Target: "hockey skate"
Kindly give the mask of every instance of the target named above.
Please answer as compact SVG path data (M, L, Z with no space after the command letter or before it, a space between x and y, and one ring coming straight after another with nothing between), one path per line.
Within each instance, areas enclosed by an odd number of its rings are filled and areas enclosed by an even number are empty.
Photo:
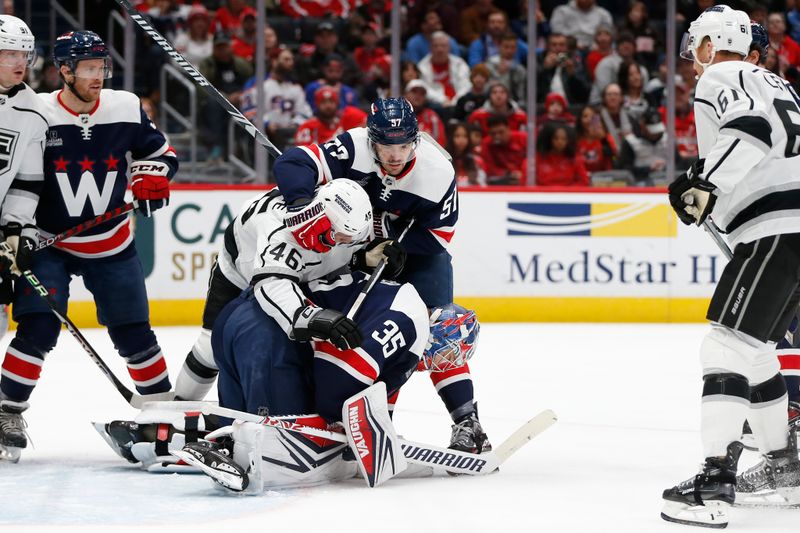
M249 478L247 472L240 466L233 461L231 450L224 442L199 441L185 445L181 451L174 450L171 453L190 465L199 469L210 477L218 484L233 491L240 492L245 490L249 484Z
M702 471L695 476L663 492L662 497L665 501L661 516L664 520L687 525L715 528L724 528L728 525L727 507L733 504L735 497L736 476L737 464L743 448L739 441L729 444L725 458L713 457L706 458Z
M767 453L759 463L737 476L736 491L736 505L746 507L800 507L800 460L798 456L796 431L792 430L790 434L789 445L785 448Z
M451 440L448 448L472 453L483 453L492 451L492 446L480 423L477 416L477 412L474 412L461 419L452 426Z
M795 429L800 429L800 402L796 402L790 401L788 405L788 423L790 430ZM743 425L741 441L744 446L744 448L750 451L758 451L758 447L749 424L746 420Z
M26 448L28 440L26 431L27 425L21 413L28 407L27 402L14 402L6 400L0 401L0 460L6 460L15 463L19 461L22 449Z
M100 435L119 456L134 464L141 462L132 453L131 448L136 442L155 441L155 432L154 427L149 438L145 433L145 426L141 426L133 421L116 420L108 423L93 422L93 425Z

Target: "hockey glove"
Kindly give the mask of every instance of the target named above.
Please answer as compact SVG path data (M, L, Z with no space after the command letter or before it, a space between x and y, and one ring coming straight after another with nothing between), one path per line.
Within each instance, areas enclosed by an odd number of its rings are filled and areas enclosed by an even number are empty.
M169 166L165 163L158 161L136 161L131 164L131 189L137 204L136 210L146 217L150 217L154 211L169 204L170 193L168 176Z
M325 253L333 247L334 237L331 223L324 210L324 206L321 201L310 201L302 199L287 207L287 214L284 220L287 227L292 233L299 245L305 249L321 253Z
M376 238L368 243L366 247L359 250L352 256L350 264L351 269L371 272L378 264L382 260L386 260L386 265L383 272L384 279L394 279L398 277L402 271L406 260L407 254L401 244L394 240L380 238Z
M32 266L33 258L33 254L36 248L36 230L34 226L30 225L22 226L18 223L12 222L2 228L5 240L0 247L0 275L4 276L9 273L16 278L23 272L29 270Z
M313 339L329 341L340 350L346 350L355 348L361 345L363 337L356 323L338 311L331 309L325 309L311 305L298 309L293 320L293 336L296 341L307 342Z
M668 186L670 203L681 221L686 225L694 224L701 225L712 211L717 197L713 192L716 188L712 183L701 178L703 167L704 159L698 159L687 172L682 174Z

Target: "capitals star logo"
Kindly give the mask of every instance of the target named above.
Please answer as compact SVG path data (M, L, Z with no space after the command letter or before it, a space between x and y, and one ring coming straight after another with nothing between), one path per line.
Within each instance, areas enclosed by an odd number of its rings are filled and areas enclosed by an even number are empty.
M64 159L61 155L58 160L53 160L53 163L55 167L55 171L58 172L66 172L67 170L67 165L71 162Z
M83 157L85 158L77 163L81 166L81 172L87 172L85 171L93 172L93 166L95 162L88 159L88 155Z
M114 154L109 154L108 159L104 159L103 161L106 165L107 166L107 170L111 171L112 170L117 170L117 166L119 162L119 159L115 159L113 155Z

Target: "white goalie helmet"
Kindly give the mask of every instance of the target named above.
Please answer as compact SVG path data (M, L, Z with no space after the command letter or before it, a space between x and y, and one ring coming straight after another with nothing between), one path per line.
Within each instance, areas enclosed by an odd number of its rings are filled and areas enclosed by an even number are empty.
M711 64L715 52L722 51L732 52L747 57L752 39L750 19L745 12L733 9L726 5L716 5L707 9L690 25L689 30L684 36L680 49L681 58L698 61L704 68ZM705 37L709 38L713 46L712 54L707 63L700 62L695 56L697 48L701 45Z
M370 238L372 223L372 207L369 197L364 189L355 181L347 179L335 179L318 189L317 198L322 201L327 216L331 223L332 229L337 233L350 236L353 242L360 242Z
M0 51L5 50L25 52L27 55L27 66L31 66L36 59L35 44L35 38L28 26L19 18L9 15L4 14L0 16Z

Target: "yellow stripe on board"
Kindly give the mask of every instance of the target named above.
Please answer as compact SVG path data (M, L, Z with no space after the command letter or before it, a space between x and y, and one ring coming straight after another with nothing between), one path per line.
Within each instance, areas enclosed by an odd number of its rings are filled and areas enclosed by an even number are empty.
M475 310L482 322L606 322L704 322L709 298L593 298L583 297L565 298L491 297L460 297L455 300L461 305ZM151 322L154 326L189 325L200 326L204 300L151 300L150 304ZM68 315L78 327L98 327L94 304L90 302L70 302Z
M590 229L592 237L675 237L677 233L677 218L669 205L652 205L648 207L643 203L644 212L637 209L631 212L626 211L639 206L639 204L623 204L591 203L591 215L611 214L616 212L623 213L612 223L600 223Z

